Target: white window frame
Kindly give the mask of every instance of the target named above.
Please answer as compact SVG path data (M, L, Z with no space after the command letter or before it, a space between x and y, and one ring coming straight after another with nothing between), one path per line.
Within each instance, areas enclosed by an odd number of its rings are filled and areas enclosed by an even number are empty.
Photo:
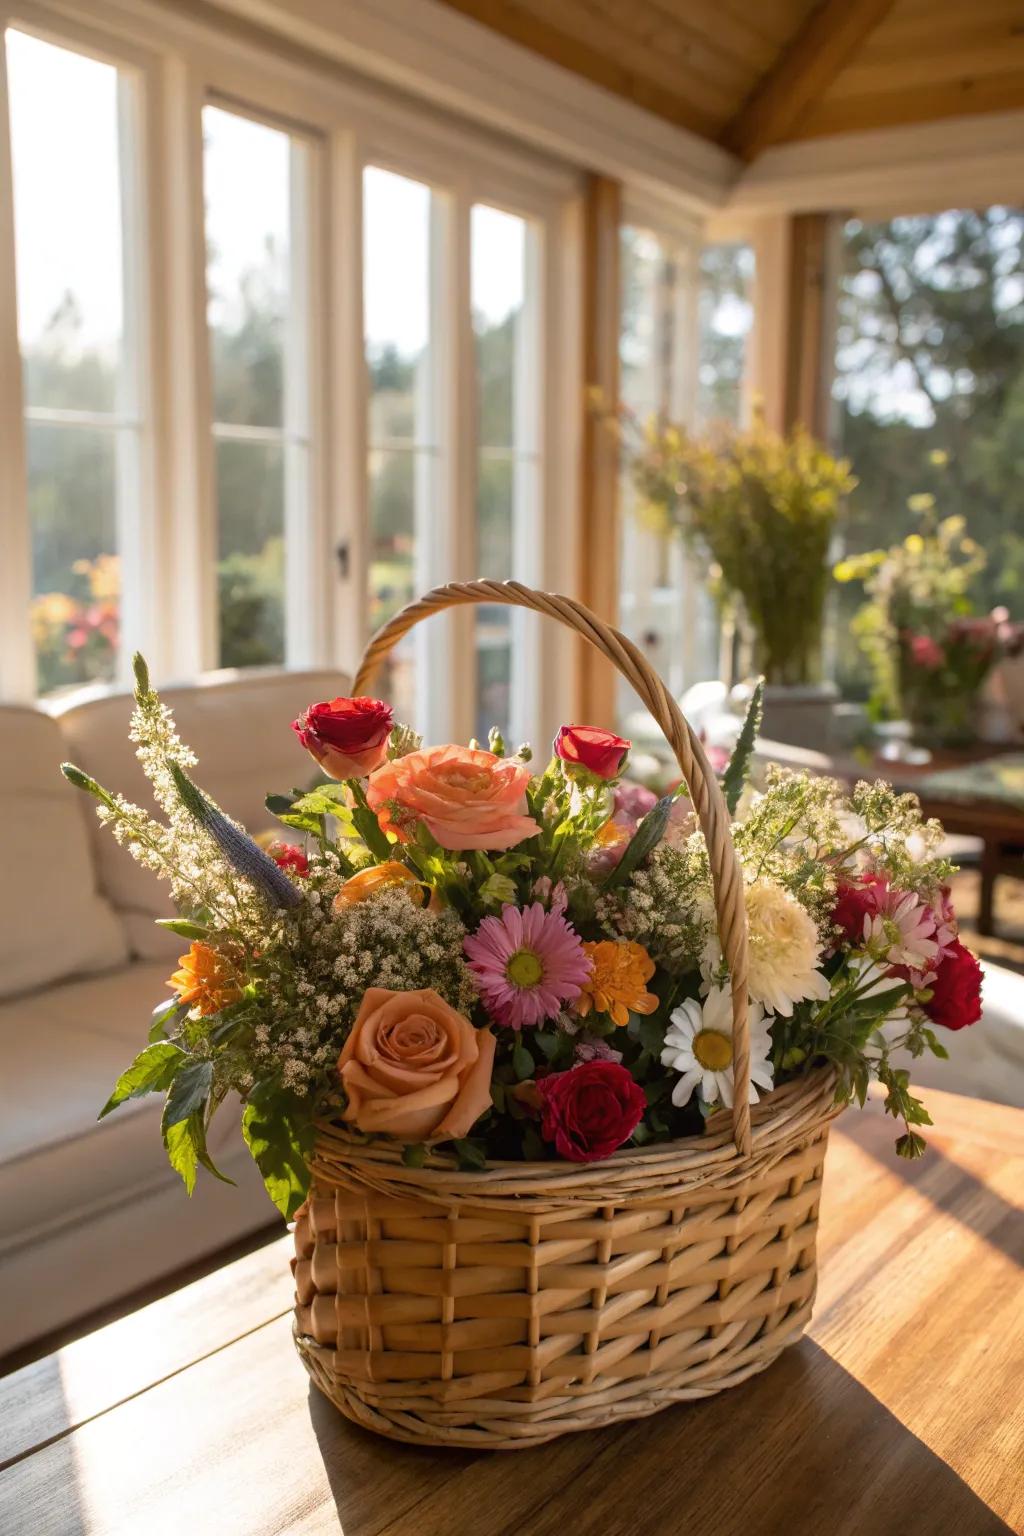
M516 520L515 577L533 584L572 591L582 359L574 299L579 290L581 179L576 171L324 63L322 68L265 48L248 36L143 0L0 0L0 24L18 26L121 67L137 82L140 121L133 177L133 248L144 256L132 279L138 318L140 376L148 384L141 436L146 515L137 542L126 545L139 604L125 648L141 642L157 679L194 676L217 664L216 521L206 288L201 109L207 100L286 129L309 145L309 173L302 182L308 220L306 250L297 252L314 322L306 330L309 399L289 403L289 424L310 442L310 518L287 517L288 664L353 668L367 636L367 394L362 315L362 173L368 163L426 182L435 194L433 307L439 360L438 440L441 447L438 501L446 510L442 528L421 554L418 578L424 585L475 577L475 366L470 304L469 210L478 201L517 213L529 222L537 365L534 383L538 494ZM11 558L0 563L3 639L0 697L28 696L33 665L28 619L31 579L20 411L0 412L0 483ZM469 611L462 610L422 628L421 653L437 686L420 728L434 740L469 736L475 695ZM542 643L530 620L519 629L513 730L540 741L572 701L550 696L555 652L567 657L565 641L544 631ZM4 399L21 401L13 278L0 281L0 382L14 384ZM0 241L11 241L9 145L0 139ZM347 557L348 578L339 577L337 550Z

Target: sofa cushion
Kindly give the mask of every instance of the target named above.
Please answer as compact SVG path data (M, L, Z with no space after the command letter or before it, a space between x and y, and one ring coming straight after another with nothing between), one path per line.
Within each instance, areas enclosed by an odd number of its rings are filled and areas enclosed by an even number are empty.
M200 759L195 775L202 786L227 812L254 833L275 825L264 804L267 793L304 785L312 780L316 769L298 745L289 723L311 702L345 693L349 679L334 671L289 671L271 670L212 673L193 685L162 689L162 699L173 709L180 736ZM127 735L133 700L126 694L97 693L54 709L66 744L65 754L109 789L122 792L133 802L155 810L153 799ZM152 919L171 912L166 890L151 872L138 865L97 825L93 834L100 885L128 925L133 953L144 958L164 958L175 951L163 931L152 928Z
M80 795L60 776L59 765L67 755L60 729L49 715L28 707L0 706L0 798L4 807L3 848L4 877L0 885L0 999L77 974L96 972L123 964L128 954L126 932L107 899L99 892Z
M178 1179L168 1165L160 1135L161 1094L127 1102L102 1121L96 1119L120 1074L145 1045L152 1009L169 994L166 984L167 968L161 964L135 964L103 977L71 982L0 1005L0 1048L5 1066L0 1078L0 1253L37 1239L41 1233L167 1178ZM229 1135L231 1115L225 1110L212 1146L218 1145Z

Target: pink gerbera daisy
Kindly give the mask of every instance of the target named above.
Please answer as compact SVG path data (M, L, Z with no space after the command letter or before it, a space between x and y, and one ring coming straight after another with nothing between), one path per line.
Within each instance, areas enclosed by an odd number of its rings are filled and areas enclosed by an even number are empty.
M470 967L477 979L483 1002L496 1021L514 1029L537 1025L558 1014L563 1004L577 1000L591 967L579 936L558 910L546 911L539 901L521 910L510 905L504 906L500 917L485 917L475 934L463 941Z

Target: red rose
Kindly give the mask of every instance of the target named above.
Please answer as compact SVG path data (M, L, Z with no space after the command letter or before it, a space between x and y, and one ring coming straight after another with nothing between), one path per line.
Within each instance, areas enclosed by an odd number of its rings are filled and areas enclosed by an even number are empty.
M337 780L364 777L382 764L386 757L387 745L393 721L393 710L381 700L359 697L339 698L313 705L291 725L302 743L326 774Z
M854 945L861 943L864 937L864 918L876 915L885 904L889 891L889 883L885 876L877 874L865 874L853 882L840 884L837 891L837 900L831 916L832 923L840 930L842 941Z
M610 780L617 777L632 743L612 733L591 726L561 726L554 744L554 752L565 763L583 767L602 779Z
M541 1133L545 1140L553 1143L559 1156L575 1162L589 1162L607 1157L626 1142L639 1123L646 1109L645 1094L624 1066L610 1060L594 1060L579 1065L569 1070L537 1078L535 1086L541 1105Z
M981 997L982 969L977 959L957 938L945 951L936 970L928 979L933 996L924 1004L924 1011L933 1022L952 1030L958 1030L979 1021L982 1012Z
M278 841L266 850L280 869L296 874L301 877L307 877L309 873L309 864L307 856L301 849Z

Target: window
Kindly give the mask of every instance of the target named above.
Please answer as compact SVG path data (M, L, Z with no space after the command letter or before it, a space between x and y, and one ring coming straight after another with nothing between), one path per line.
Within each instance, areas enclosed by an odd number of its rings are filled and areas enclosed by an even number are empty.
M663 235L632 225L622 230L621 253L622 316L620 342L620 399L639 429L652 416L701 427L713 420L739 421L743 412L742 384L752 312L753 253L743 245L697 246L695 236ZM697 566L676 537L645 526L637 508L627 464L623 476L620 551L620 624L626 634L641 646L677 698L693 683L719 674L719 619ZM650 730L649 720L637 711L633 693L622 684L617 697L623 730L640 741Z
M748 341L753 321L754 252L749 245L735 243L705 245L700 253L699 322L699 364L696 409L697 422L725 421L740 425L745 415L744 386Z
M1024 599L1024 490L1020 474L1020 441L1024 417L1024 208L1000 206L870 222L848 219L838 233L838 314L833 391L835 436L840 450L851 458L859 484L852 496L845 535L848 552L886 546L912 532L932 497L938 515L964 514L969 532L989 556L977 590L982 606L1006 604L1019 613ZM850 690L865 686L858 656L846 645L838 647L839 681ZM851 585L838 591L840 634L861 596Z
M364 325L369 387L369 546L370 626L375 629L430 585L428 556L433 519L437 517L438 393L431 333L431 191L424 184L373 166L364 171ZM416 666L426 632L422 626L402 639L387 661L379 685L404 721L423 720L417 689L427 691L427 668Z
M333 667L352 672L370 631L426 587L482 572L556 586L568 557L544 524L544 494L572 501L580 361L561 295L573 280L579 177L566 166L361 82L279 56L251 38L239 49L234 23L154 15L108 26L105 8L69 0L56 11L22 0L20 30L9 32L10 114L0 108L0 167L13 143L14 197L0 175L0 374L24 382L25 422L0 412L0 474L7 543L0 561L0 694L13 699L97 679L128 683L131 651L144 648L158 683L217 666ZM429 739L463 739L494 724L523 736L539 707L541 660L530 619L505 612L464 612L418 628L396 649L380 688ZM45 43L30 33L37 24L62 31Z
M487 205L477 204L472 209L472 304L477 376L477 574L493 580L507 580L519 573L518 544L527 534L531 508L539 494L539 458L535 410L537 401L534 299L529 273L533 233L524 219ZM514 707L516 637L520 616L510 607L484 607L477 612L477 737L483 742L494 726L508 739L521 712Z
M309 427L305 372L306 328L301 260L300 194L305 172L305 145L278 129L212 105L203 110L208 306L212 382L217 522L219 645L220 665L236 667L284 663L288 652L286 629L286 530L306 521L309 496Z
M112 66L10 29L6 35L14 196L19 338L21 347L28 476L27 499L32 544L32 622L37 689L41 693L119 674L130 636L122 644L121 560L141 514L138 473L140 412L126 249L122 136L129 123L130 89Z

